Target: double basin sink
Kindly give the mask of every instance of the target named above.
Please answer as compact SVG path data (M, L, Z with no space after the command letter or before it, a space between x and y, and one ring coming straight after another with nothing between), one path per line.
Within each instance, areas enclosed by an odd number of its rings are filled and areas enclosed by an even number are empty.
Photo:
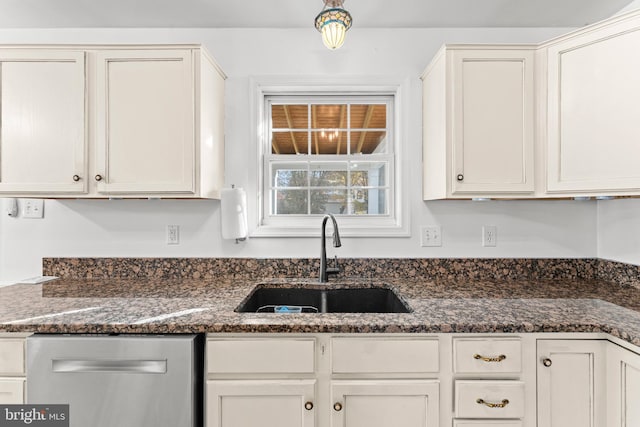
M265 285L259 285L251 293L234 311L239 312L266 313L408 313L413 310L391 289L387 287L359 287L337 288L299 287L285 287Z

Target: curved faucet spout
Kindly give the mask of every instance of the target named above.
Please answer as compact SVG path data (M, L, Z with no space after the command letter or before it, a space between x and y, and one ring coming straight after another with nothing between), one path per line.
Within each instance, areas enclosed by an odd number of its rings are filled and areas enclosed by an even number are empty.
M337 274L339 270L336 259L336 267L332 268L327 268L326 247L326 224L328 219L331 219L333 227L333 247L341 247L341 242L339 234L339 230L337 222L333 214L327 213L323 219L321 229L321 245L320 268L319 281L322 283L328 282L328 274Z

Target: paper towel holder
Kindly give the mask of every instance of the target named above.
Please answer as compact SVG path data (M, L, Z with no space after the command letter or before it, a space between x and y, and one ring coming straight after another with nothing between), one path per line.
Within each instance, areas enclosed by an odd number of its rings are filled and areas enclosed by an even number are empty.
M244 241L243 242L247 240L247 237L244 237L240 238L236 238L235 240L235 244L239 244L240 241ZM232 189L235 189L235 185L233 183L231 186Z
M246 194L242 188L237 188L232 184L230 189L223 189L221 197L221 213L222 239L233 239L237 245L241 241L247 240L248 232L247 228L246 201Z

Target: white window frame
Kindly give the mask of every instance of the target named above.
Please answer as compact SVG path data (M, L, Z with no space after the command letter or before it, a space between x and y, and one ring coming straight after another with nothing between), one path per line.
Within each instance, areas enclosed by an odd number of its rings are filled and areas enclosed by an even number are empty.
M251 85L253 94L252 105L252 128L256 130L252 138L255 142L256 168L249 174L256 184L256 194L255 203L250 203L250 237L311 237L319 236L322 215L290 215L275 217L268 215L268 190L265 182L269 177L265 156L271 156L270 145L265 143L269 131L268 114L265 110L266 98L273 96L337 96L344 97L368 95L377 96L390 96L394 99L392 111L387 119L389 131L393 133L392 137L393 147L392 160L389 164L389 177L394 179L390 182L388 215L365 215L337 216L341 236L374 237L409 237L409 219L407 193L404 183L408 174L406 163L401 120L405 100L403 95L409 83L382 78L350 78L346 77L337 79L289 77L251 78ZM313 160L341 160L341 155L313 155ZM292 155L292 162L296 157Z

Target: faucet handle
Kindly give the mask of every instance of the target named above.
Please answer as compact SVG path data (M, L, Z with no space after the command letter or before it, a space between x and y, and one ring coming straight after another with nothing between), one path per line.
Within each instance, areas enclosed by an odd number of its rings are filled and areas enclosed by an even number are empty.
M327 268L326 272L328 273L326 274L332 274L334 275L339 273L340 272L340 268L339 268L337 256L334 256L334 267L330 268Z

